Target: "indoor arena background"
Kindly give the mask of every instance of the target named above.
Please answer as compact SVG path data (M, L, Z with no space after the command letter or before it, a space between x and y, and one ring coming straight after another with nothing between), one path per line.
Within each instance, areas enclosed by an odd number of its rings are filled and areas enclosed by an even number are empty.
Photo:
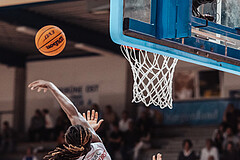
M154 106L146 107L142 104L132 104L132 74L129 64L121 54L119 47L111 41L109 33L109 1L80 0L67 2L61 1L14 6L0 7L0 142L0 160L15 160L22 159L25 155L30 153L40 160L47 152L64 143L64 133L70 124L67 118L54 98L50 93L41 93L31 92L26 86L33 81L40 79L51 81L65 94L72 100L81 113L85 112L89 109L94 109L99 112L99 117L105 120L98 132L102 139L113 160L120 160L131 159L142 137L147 134L151 135L150 141L145 141L143 148L139 147L139 157L143 160L150 160L152 155L158 152L162 153L164 160L180 160L180 153L183 149L183 142L192 143L192 149L195 153L196 159L207 160L236 160L228 157L240 158L240 77L219 71L180 61L177 65L173 83L174 105L172 110L166 108L162 110ZM47 57L40 54L35 47L34 36L40 28L49 24L56 25L63 30L67 38L67 46L62 53L54 57ZM212 157L205 154L206 148L217 148ZM50 118L50 125L46 123L46 117Z

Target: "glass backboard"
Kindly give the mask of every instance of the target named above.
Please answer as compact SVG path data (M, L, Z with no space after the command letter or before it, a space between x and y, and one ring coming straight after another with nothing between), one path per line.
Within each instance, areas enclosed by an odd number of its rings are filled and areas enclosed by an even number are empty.
M199 13L204 16L207 14L214 19L213 20L197 17L192 14L192 0L111 0L110 13L110 30L111 36L114 42L148 51L153 53L157 53L204 66L240 75L240 20L237 13L240 13L240 0L215 0L211 3L202 4L198 9ZM208 0L200 0L204 2Z

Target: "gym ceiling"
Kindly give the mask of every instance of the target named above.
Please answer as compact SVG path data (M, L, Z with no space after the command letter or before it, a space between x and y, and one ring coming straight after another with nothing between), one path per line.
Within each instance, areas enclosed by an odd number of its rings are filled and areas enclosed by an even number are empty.
M42 60L71 57L94 56L98 56L102 54L87 49L93 47L116 53L120 52L118 46L111 41L109 33L109 0L61 0L47 1L41 2L44 0L4 0L0 2L0 63L2 63L11 66L25 66L26 61ZM67 44L63 53L53 57L46 57L38 52L35 46L34 36L39 29L46 25L55 25L61 28L64 32L67 38ZM8 1L9 4L11 1L18 2L19 4L4 5L4 1ZM21 1L30 1L33 3L19 3Z

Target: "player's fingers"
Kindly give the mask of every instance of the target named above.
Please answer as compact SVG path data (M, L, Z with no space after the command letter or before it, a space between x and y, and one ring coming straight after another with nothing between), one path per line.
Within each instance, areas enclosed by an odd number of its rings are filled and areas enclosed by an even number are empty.
M98 130L98 129L101 125L104 120L102 118L97 124L97 126L95 130L95 131Z
M44 93L48 92L47 91L47 88L44 88Z
M95 112L95 119L93 120L97 121L98 119L98 112Z
M157 155L157 160L162 160L162 156L159 152Z
M87 119L89 122L90 118L90 110L88 110L87 113Z
M38 83L38 81L35 81L31 83L28 85L29 88Z
M84 119L86 119L86 114L84 112L83 115Z
M156 156L154 155L153 154L152 160L156 160Z
M102 118L98 123L99 128L100 126L104 120Z
M31 87L31 90L35 90L39 87Z
M37 92L40 92L42 89L40 86L37 90Z
M94 120L95 114L95 110L92 110L91 120Z

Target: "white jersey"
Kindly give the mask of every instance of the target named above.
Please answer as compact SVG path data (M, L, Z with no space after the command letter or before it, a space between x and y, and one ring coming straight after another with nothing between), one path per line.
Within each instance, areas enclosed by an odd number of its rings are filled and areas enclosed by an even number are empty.
M102 144L104 143L97 142L95 143L91 143L91 149L87 154L85 157L85 159L84 156L82 156L78 159L76 160L83 160L83 157L84 159L84 160L111 160L111 158L106 149L104 145Z

